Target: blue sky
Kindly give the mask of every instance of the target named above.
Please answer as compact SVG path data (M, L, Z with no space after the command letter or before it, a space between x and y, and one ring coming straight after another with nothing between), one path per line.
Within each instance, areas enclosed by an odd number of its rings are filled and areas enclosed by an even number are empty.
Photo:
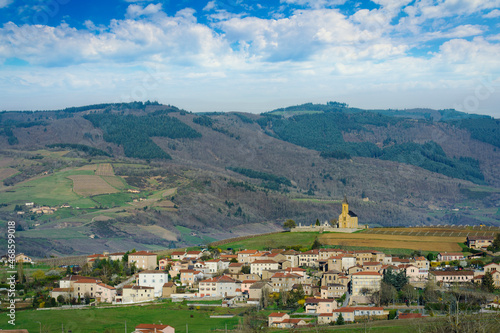
M267 1L221 0L204 1L64 0L0 0L0 110L52 109L106 102L127 102L133 100L154 100L193 111L232 111L263 112L274 108L308 102L324 103L333 100L364 108L454 108L462 111L500 116L500 0L385 0L363 1L323 0L271 0Z

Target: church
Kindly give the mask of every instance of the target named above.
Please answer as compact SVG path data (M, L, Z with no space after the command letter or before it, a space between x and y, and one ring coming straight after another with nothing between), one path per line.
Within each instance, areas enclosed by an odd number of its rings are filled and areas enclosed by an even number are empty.
M342 203L342 212L339 216L338 221L338 228L358 228L358 218L356 214L351 211L349 211L347 198L344 195L344 199Z

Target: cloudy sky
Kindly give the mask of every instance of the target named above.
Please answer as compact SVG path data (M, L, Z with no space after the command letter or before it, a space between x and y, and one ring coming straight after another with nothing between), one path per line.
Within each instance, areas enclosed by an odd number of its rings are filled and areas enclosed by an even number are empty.
M106 102L125 102L133 100L155 100L192 111L235 111L262 112L278 107L313 102L337 101L364 108L454 108L462 111L500 116L500 0L383 0L361 1L325 0L198 0L157 1L111 0L0 0L0 110L50 109Z

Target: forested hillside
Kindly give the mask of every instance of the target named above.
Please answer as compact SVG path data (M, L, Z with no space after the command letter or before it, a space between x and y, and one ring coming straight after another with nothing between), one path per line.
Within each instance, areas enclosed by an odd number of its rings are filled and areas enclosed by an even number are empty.
M499 120L448 110L361 110L342 103L308 104L284 108L261 114L215 112L198 114L154 102L117 104L101 104L50 111L0 113L0 224L13 219L19 222L25 247L33 253L42 253L46 247L53 254L58 248L66 254L84 253L92 246L92 252L108 249L122 250L119 244L126 238L128 247L149 248L197 244L216 239L280 229L286 218L305 224L336 219L340 213L340 202L345 194L362 224L390 226L433 224L500 224ZM71 206L45 216L32 213L24 206L27 201L49 206Z

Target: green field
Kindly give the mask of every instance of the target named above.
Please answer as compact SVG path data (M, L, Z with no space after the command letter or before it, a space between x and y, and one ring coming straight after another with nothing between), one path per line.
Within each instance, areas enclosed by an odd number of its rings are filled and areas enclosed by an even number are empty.
M79 332L83 333L98 332L123 332L127 324L127 332L131 332L136 325L143 323L167 324L175 328L177 332L186 332L186 324L190 333L198 332L202 333L217 330L224 330L227 323L227 329L231 330L237 327L239 321L243 317L237 316L230 318L210 318L209 316L215 314L240 314L245 309L209 308L203 307L199 309L178 303L169 303L134 306L76 310L78 309L60 310L35 310L17 311L16 316L16 329L26 328L31 332L38 332L40 328L40 321L43 331L45 327L47 332L55 332L61 330L63 324L65 333L70 330L74 333ZM13 329L5 320L1 320L0 329Z
M284 248L288 246L300 245L301 247L308 248L311 246L318 234L319 233L310 233L306 232L302 233L296 232L291 232L287 233L283 233L259 236L240 241L233 242L218 246L224 249L230 248L237 249L253 249L262 250L266 248Z
M73 192L72 187L72 181L66 177L73 175L92 175L93 171L81 170L72 170L68 171L58 172L52 175L24 182L8 188L8 192L4 191L0 192L0 202L15 204L23 204L26 202L34 202L40 205L44 205L53 206L68 203L73 206L78 206L82 208L95 207L95 203L91 200L80 196Z
M200 244L204 244L215 241L215 239L201 234L197 234L200 236L195 236L191 235L192 230L188 228L181 226L176 226L175 228L181 233L181 237L184 241L189 242L196 244L196 243Z

